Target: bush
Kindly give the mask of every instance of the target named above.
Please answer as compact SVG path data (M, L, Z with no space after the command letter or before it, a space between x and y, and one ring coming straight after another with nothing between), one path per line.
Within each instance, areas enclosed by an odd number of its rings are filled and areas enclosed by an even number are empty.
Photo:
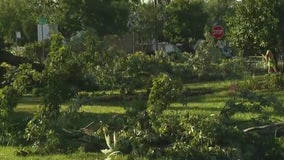
M267 74L263 77L257 77L249 76L240 83L239 86L240 89L260 90L280 90L284 88L284 83L283 74Z
M136 53L128 55L125 59L120 59L121 61L117 67L118 68L114 68L121 74L114 78L116 78L116 82L122 93L126 94L127 93L132 93L135 89L142 88L148 88L151 86L151 82L152 78L158 75L162 72L162 73L169 72L170 70L169 63L167 55L166 55L162 53L156 53L154 56L145 54L141 52L136 52Z
M41 42L35 42L30 44L26 44L24 47L23 55L21 55L32 61L37 62L43 63L47 56L48 55L50 42L48 41L43 41Z
M207 118L195 116L191 116L189 115L177 116L162 116L157 117L156 121L153 121L149 128L142 129L137 126L134 128L129 128L127 131L123 130L119 133L119 150L125 153L130 153L137 156L144 156L153 159L193 159L219 159L226 160L237 159L242 156L238 154L241 152L239 147L242 142L242 132L232 126L227 126L222 123L217 116L207 117Z
M248 74L248 69L246 68L246 64L244 60L240 57L232 57L234 58L226 59L222 59L219 65L218 66L218 70L220 75L225 79L238 79L242 78L246 75Z
M271 116L273 114L279 114L284 113L284 107L281 101L278 100L275 96L271 96L259 95L255 93L248 90L242 90L238 96L234 98L227 101L225 105L220 114L224 117L230 118L237 113L251 112L260 114L258 118L262 118Z
M160 74L158 77L153 79L153 84L150 90L149 98L147 104L147 112L149 115L149 116L153 118L161 114L163 110L165 110L173 99L177 97L181 92L182 85L177 82L171 78L166 74Z
M228 100L220 115L224 118L224 122L229 123L227 122L233 123L232 119L236 113L256 113L257 115L252 118L247 120L246 122L239 126L239 128L243 128L251 125L256 126L271 124L279 123L279 121L274 119L273 115L280 115L284 113L283 103L274 96L270 96L260 95L250 91L246 90L241 92L238 96ZM266 160L275 159L284 159L284 154L279 151L284 149L283 144L278 143L283 140L283 137L277 137L278 128L273 129L271 126L268 130L263 130L261 129L249 132L244 132L246 133L243 138L244 141L241 150L242 148L243 155L245 159L262 159Z

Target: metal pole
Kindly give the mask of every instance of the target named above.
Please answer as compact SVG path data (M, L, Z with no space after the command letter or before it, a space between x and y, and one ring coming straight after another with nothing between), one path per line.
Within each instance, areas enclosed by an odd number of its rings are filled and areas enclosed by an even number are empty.
M154 6L156 11L155 12L155 23L154 30L155 34L154 32L155 41L155 46L157 51L158 49L158 45L157 30L157 0L154 0Z
M134 54L135 50L135 34L133 30L132 35L132 51Z
M42 48L43 60L44 62L45 56L45 52L44 49L45 51L44 46L44 38L43 25L45 24L41 24L41 32L42 44Z

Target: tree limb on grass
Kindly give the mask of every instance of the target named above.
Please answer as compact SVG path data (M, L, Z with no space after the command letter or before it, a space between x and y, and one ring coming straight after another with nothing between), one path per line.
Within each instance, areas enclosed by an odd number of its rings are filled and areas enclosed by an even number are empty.
M246 133L254 131L260 131L258 130L264 131L264 130L266 131L273 132L277 129L284 128L284 122L282 123L273 124L267 125L258 126L250 127L248 128L243 130L244 133Z
M20 64L27 63L31 63L34 69L38 71L42 71L44 69L44 65L42 64L36 63L31 61L24 57L14 55L11 53L5 50L0 50L0 65L3 62L5 62L11 65L15 66L19 66Z

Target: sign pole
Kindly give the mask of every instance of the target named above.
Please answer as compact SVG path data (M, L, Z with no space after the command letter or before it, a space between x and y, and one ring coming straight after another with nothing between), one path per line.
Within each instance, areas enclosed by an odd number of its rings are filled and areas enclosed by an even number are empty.
M42 17L39 17L38 22L41 26L40 25L41 29L41 34L40 32L41 36L41 39L40 39L42 42L42 57L43 61L45 58L45 54L44 39L44 26L47 22L47 21L44 17L40 16Z
M41 34L42 40L42 47L43 61L45 58L45 50L43 38L44 34L43 29L43 24L41 24L41 32L42 36Z

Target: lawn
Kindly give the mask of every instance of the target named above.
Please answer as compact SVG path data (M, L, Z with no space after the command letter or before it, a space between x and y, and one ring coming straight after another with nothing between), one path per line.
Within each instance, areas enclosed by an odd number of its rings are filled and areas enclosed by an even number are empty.
M78 151L78 152L67 154L66 155L60 154L45 155L43 156L39 155L31 156L22 157L24 156L18 156L16 155L17 151L17 147L2 147L4 146L0 147L0 159L3 160L80 160L101 160L105 158L106 158L106 156L100 153L87 153ZM123 159L123 156L118 156L117 159Z
M186 97L186 98L183 102L177 101L172 103L168 109L163 114L173 115L177 114L181 115L189 112L189 113L202 116L209 116L213 114L218 115L223 107L226 101L237 94L234 91L230 90L230 86L236 83L236 81L217 81L215 82L207 82L193 83L185 85L185 89L186 88L197 93ZM84 113L84 116L80 117L80 121L71 122L78 127L83 127L87 125L93 121L97 122L106 120L110 118L114 115L124 114L125 110L125 106L129 105L127 101L123 101L120 99L116 99L111 101L98 101L93 104L85 105L78 111ZM22 157L16 156L16 152L19 147L16 146L12 147L8 147L2 146L0 149L0 159L6 160L29 159L35 160L39 159L43 160L45 159L49 159L53 160L58 159L62 160L66 159L83 159L88 160L95 159L104 159L107 157L105 155L99 152L88 152L86 153L79 150L65 155L61 154L55 155L35 156L27 157ZM16 109L16 113L15 119L24 119L31 116L39 109L40 98L36 98L28 95L21 100ZM255 117L254 113L244 113L240 114L237 114L233 117L237 120L245 120L251 117ZM284 96L283 92L279 91L275 92L261 92L263 93L276 95L280 100L284 100ZM276 115L275 118L282 120L284 120L283 116ZM121 155L120 155L116 159L127 159ZM111 96L111 93L106 94ZM61 108L66 108L66 105Z

